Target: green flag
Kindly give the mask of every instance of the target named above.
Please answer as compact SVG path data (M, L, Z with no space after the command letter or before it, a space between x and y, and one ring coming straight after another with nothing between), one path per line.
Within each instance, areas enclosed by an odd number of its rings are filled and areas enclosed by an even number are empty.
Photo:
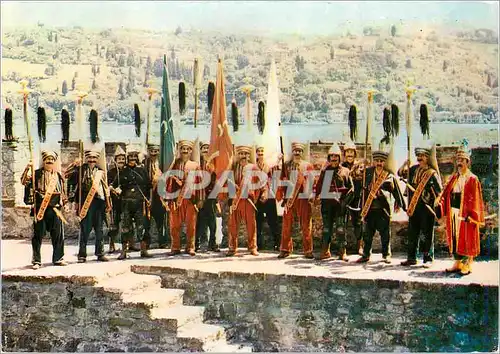
M166 55L164 55L163 75L162 86L162 100L161 109L160 132L160 142L161 146L160 153L160 168L164 173L171 165L175 158L175 151L176 143L174 135L173 122L168 84L168 74L166 68Z

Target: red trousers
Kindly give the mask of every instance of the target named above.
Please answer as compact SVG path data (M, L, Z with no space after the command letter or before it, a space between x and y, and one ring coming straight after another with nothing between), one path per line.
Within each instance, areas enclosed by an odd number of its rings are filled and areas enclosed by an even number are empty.
M293 250L292 229L294 219L294 215L298 217L302 235L303 249L304 254L311 254L313 250L312 235L312 207L307 199L296 199L291 209L284 213L283 218L282 235L281 240L280 251L291 253Z
M248 250L252 250L257 248L256 241L256 221L255 210L248 200L244 199L240 199L237 208L229 217L228 225L229 231L229 251L236 252L238 247L238 233L240 222L243 221L246 226L248 241Z
M175 210L171 209L169 213L171 242L171 251L179 251L181 247L180 235L182 222L185 222L186 226L187 242L186 247L186 251L195 250L195 237L197 214L195 207L191 201L184 199L181 204L180 207Z

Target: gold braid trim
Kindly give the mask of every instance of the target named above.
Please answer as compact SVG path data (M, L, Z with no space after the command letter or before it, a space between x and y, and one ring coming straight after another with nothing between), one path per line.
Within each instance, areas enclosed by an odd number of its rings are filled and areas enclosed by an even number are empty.
M387 177L389 173L387 171L383 171L372 185L368 198L365 203L362 210L361 215L362 220L366 215L367 215L373 201L378 191Z

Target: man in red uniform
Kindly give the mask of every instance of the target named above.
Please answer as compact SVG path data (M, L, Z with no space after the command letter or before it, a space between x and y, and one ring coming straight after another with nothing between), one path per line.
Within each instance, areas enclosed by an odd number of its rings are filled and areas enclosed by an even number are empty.
M468 167L471 159L466 140L464 140L463 144L458 150L456 156L457 172L452 176L444 189L442 196L436 210L436 214L439 218L444 217L446 224L446 231L450 253L454 255L455 262L452 267L445 270L448 272L459 272L463 275L468 275L471 271L473 258L480 254L480 240L479 229L485 223L484 208L481 185L478 177L471 172Z
M304 159L309 157L304 155L305 144L294 142L292 145L292 152L293 156L291 160L286 162L282 173L281 180L293 181L292 174L297 174L297 179L294 184L293 191L288 199L286 193L286 186L279 186L276 199L280 202L283 201L284 206L283 223L279 258L285 258L289 256L293 250L292 227L295 215L298 217L302 234L304 258L313 259L312 226L312 192L309 200L297 197L303 193L308 183L308 178L313 178L313 175L306 176L309 172L313 171L313 165Z
M172 175L167 178L167 192L172 193L179 192L177 197L168 201L170 221L171 249L170 255L176 255L181 253L181 248L180 235L182 223L186 223L187 242L185 252L192 256L195 256L195 238L197 215L199 209L202 205L202 195L200 190L190 191L187 189L192 188L193 184L188 182L189 172L200 171L200 167L198 163L191 160L193 152L194 142L186 140L181 140L178 144L181 156L174 161L171 171L182 171L185 175L180 177Z
M236 146L236 152L238 159L232 166L234 181L228 181L236 186L236 197L230 200L230 212L228 224L229 232L229 249L226 256L233 256L237 254L238 238L238 231L240 222L244 222L246 226L248 242L247 247L251 255L258 256L256 240L256 208L255 204L258 198L264 203L267 199L267 190L265 187L255 190L251 188L250 183L254 184L258 182L258 177L254 174L259 171L257 167L251 159L252 151L253 147L244 145ZM251 176L252 172L255 176Z

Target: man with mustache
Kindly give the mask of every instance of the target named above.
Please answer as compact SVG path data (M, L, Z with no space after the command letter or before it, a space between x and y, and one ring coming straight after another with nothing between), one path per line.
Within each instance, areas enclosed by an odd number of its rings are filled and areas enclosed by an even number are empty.
M216 175L214 171L214 167L210 157L208 154L209 150L209 143L201 143L201 160L200 158L201 165L201 169L209 173L211 179L209 184L203 191L202 189L204 203L197 216L196 234L195 251L198 252L203 244L208 241L208 251L220 252L219 246L216 242L216 211L218 207L217 200L218 199L209 197L214 187L216 180ZM207 227L210 234L208 239L207 231Z
M68 264L63 260L64 256L64 233L62 219L61 208L67 201L64 189L64 179L60 172L56 170L55 165L58 155L55 151L49 150L43 150L41 156L43 163L43 167L35 171L35 196L29 194L32 189L32 162L29 163L24 172L20 182L24 185L26 194L25 199L25 203L31 206L34 202L35 209L31 209L31 216L35 217L36 221L34 225L34 234L32 238L32 248L33 252L32 263L32 268L37 269L41 267L41 249L42 239L46 232L50 233L53 248L52 263L58 266L64 266Z
M264 219L266 219L272 236L274 249L275 251L279 249L280 237L278 226L278 219L276 201L275 197L272 193L268 193L268 199L264 202L260 201L259 197L256 204L257 208L256 220L257 232L257 243L258 249L263 249L265 244L262 229ZM268 180L271 181L274 172L278 170L279 166L278 162L273 166L269 166L264 160L264 147L260 143L256 150L257 158L257 164L258 169L264 172L268 176Z
M110 188L110 193L112 204L113 222L108 232L109 242L109 254L116 252L115 242L118 235L122 213L121 189L119 183L119 177L125 165L126 158L126 154L119 144L117 146L114 155L114 164L115 166L108 171L108 184Z
M144 230L145 238L150 240L150 231L152 219L154 219L158 233L158 242L159 248L168 248L168 230L165 230L164 226L166 214L165 206L162 202L161 198L158 193L158 180L162 174L159 164L159 156L160 146L159 142L151 141L148 145L148 155L143 163L151 185L151 189L147 191L148 195L148 199L152 197L151 203L144 222Z
M309 172L313 171L313 166L304 157L305 144L297 142L292 142L292 159L286 162L281 176L281 180L293 181L292 175L298 172L298 178L294 185L293 191L289 198L286 194L286 186L279 186L276 199L286 208L283 215L283 223L279 258L287 258L293 250L293 241L291 236L294 216L298 217L302 234L303 251L305 258L313 259L312 224L312 204L313 200L312 195L307 200L297 197L303 193L306 187L308 178L312 178L314 176L305 177Z
M232 170L234 179L232 182L236 187L236 197L229 200L230 212L228 223L229 235L229 249L226 255L228 257L237 255L238 249L238 232L240 223L243 221L246 225L247 237L247 247L251 255L258 256L256 240L256 220L255 216L256 210L255 204L260 195L260 201L265 202L267 198L267 189L264 187L259 190L253 190L249 188L249 183L257 183L258 181L256 176L249 177L251 173L259 170L251 160L251 156L253 147L246 145L239 145L234 149L238 158L232 166Z
M363 177L364 164L360 161L356 162L355 159L357 156L356 145L350 139L344 146L344 161L341 165L349 169L350 171L350 177L353 184L353 188L348 193L346 197L346 218L350 218L354 231L357 242L358 255L363 255L363 242L362 225L360 213L361 201L361 196Z
M107 262L108 258L104 254L103 229L103 225L105 214L111 211L111 202L106 178L103 170L98 164L101 152L96 147L86 148L84 153L86 161L82 167L82 177L79 173L79 167L81 163L78 159L67 169L66 174L68 181L68 185L74 189L74 197L78 207L81 233L78 257L78 262L82 263L86 262L87 252L87 243L92 228L95 232L95 253L98 261ZM80 180L82 189L81 194L82 199L80 201L78 187Z
M200 167L198 163L192 160L194 142L186 140L180 140L178 143L178 148L180 152L180 157L176 158L171 169L173 171L179 171L183 174L181 177L172 175L167 178L167 193L173 193L178 192L179 194L176 198L168 200L168 204L170 221L171 249L170 256L181 254L181 241L180 234L183 221L186 226L187 241L185 249L185 253L195 257L195 238L197 218L197 214L203 203L202 194L200 190L190 191L189 178L190 171L200 171ZM195 178L193 183L201 182L199 178Z
M433 148L429 143L423 143L422 146L415 148L415 154L417 158L417 164L412 166L408 169L408 164L406 163L399 169L398 175L406 179L409 185L407 188L408 198L408 208L407 213L409 217L408 232L408 241L407 260L402 262L401 265L406 266L417 265L417 251L420 246L420 250L423 254L423 262L425 267L428 267L433 261L434 228L435 218L433 207L437 196L442 189L437 169L435 157L435 151L431 160L431 155ZM423 238L419 245L420 237L420 233L422 233Z
M323 169L315 186L315 191L316 199L321 201L321 212L323 224L323 231L322 248L320 256L320 260L331 258L330 247L333 233L335 232L335 238L338 244L338 252L339 260L348 261L346 254L346 246L344 218L345 214L345 209L344 200L346 193L352 188L352 182L349 176L349 169L340 165L342 151L336 142L329 149L327 157L329 164Z
M473 258L480 254L480 239L479 228L485 224L484 207L481 184L477 176L472 173L469 168L471 158L467 140L464 139L456 154L457 173L453 174L445 187L440 200L436 208L437 217L441 217L445 218L446 226L446 231L449 247L450 254L453 254L455 261L452 267L446 270L447 272L458 273L465 275L469 274L472 270L472 266Z
M377 230L381 236L382 246L382 253L383 261L388 264L391 263L391 256L390 239L391 235L390 224L391 214L390 205L387 194L392 194L395 200L394 211L398 212L400 208L406 209L405 203L397 182L394 176L390 171L392 167L386 161L390 158L389 153L380 148L372 153L374 165L366 169L366 177L364 187L365 194L364 203L361 213L362 220L366 223L365 246L363 250L363 254L357 261L357 263L365 263L369 261L371 256L373 236ZM393 161L392 157L389 161Z
M150 187L150 181L144 168L139 165L139 147L131 144L127 148L127 164L120 173L119 184L122 190L123 216L122 239L122 252L118 258L120 260L126 259L130 245L134 245L136 233L141 239L140 249L142 258L148 258L153 257L147 251L150 243L149 234L143 234L145 215L149 202L147 193Z

